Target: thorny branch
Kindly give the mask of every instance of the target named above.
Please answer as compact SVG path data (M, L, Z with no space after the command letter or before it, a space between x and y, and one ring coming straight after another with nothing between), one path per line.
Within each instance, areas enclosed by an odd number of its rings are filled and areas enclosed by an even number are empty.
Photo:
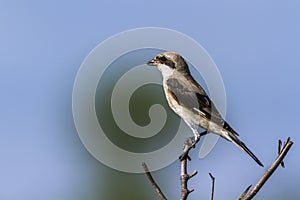
M281 144L282 144L281 140L279 140L279 144L278 151L279 154L277 158L274 162L261 178L251 191L248 194L248 192L251 187L251 185L248 187L240 197L239 200L250 200L255 196L265 183L270 177L273 173L278 167L280 165L284 166L283 160L286 155L290 149L293 144L294 143L290 140L290 136L285 143L282 149L281 148Z

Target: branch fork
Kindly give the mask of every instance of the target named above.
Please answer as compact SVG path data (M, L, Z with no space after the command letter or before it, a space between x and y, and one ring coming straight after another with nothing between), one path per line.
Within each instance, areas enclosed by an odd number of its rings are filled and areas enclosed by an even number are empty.
M280 164L283 168L285 166L283 160L287 154L293 144L289 137L282 147L282 142L280 139L278 142L278 156L274 162L270 167L264 174L253 188L254 189L250 190L252 185L248 186L238 199L241 200L251 200L255 196L278 167ZM198 173L196 170L190 174L187 173L187 164L188 160L191 160L189 156L189 152L195 145L199 140L192 142L191 138L187 138L184 144L184 148L183 153L180 158L181 166L180 176L181 190L181 195L180 200L186 200L190 193L194 191L194 189L188 189L188 181ZM161 200L165 200L167 199L157 184L154 180L146 164L147 163L141 163L148 178ZM214 192L215 178L211 173L209 173L212 183L211 200L213 200L214 196Z
M290 149L293 144L289 137L285 143L284 144L283 148L281 148L282 144L282 142L283 141L279 140L278 145L278 156L274 162L265 173L254 187L248 194L248 192L252 186L253 185L248 186L241 196L240 196L239 200L251 200L258 192L266 182L271 176L278 167L280 164L283 168L284 167L284 163L283 160L286 155Z

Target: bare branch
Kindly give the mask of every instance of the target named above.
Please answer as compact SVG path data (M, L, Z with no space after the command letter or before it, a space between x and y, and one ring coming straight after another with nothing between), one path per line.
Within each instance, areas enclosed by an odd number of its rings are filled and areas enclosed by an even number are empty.
M282 151L280 147L280 152L277 158L274 162L261 178L251 191L247 194L244 194L245 192L241 195L240 199L243 200L251 200L258 192L269 178L282 162L284 158L290 149L293 144L289 137L283 146ZM282 142L279 142L279 146L280 144ZM248 187L247 189L249 190Z
M154 180L146 164L146 163L143 162L142 165L147 176L149 180L154 188L156 192L159 196L161 200L167 200L167 199L159 187Z
M215 178L210 172L209 175L212 181L212 187L211 196L211 200L215 199L214 198L214 190L215 182Z
M189 152L192 148L199 140L198 140L193 143L191 142L191 138L187 138L184 144L184 148L183 152L184 152L180 158L181 164L181 172L180 176L181 190L181 195L180 200L186 200L189 194L194 191L194 189L190 190L188 188L187 184L189 179L196 175L199 172L195 171L191 174L187 174L187 163L190 158L188 155Z

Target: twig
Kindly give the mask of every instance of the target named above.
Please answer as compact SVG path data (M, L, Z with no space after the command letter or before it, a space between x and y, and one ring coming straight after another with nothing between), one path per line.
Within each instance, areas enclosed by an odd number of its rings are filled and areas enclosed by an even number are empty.
M199 172L195 171L191 174L187 174L187 163L189 158L188 154L191 149L191 139L189 138L187 139L186 140L184 146L184 150L183 150L185 155L180 158L181 162L181 172L180 176L181 188L181 196L180 200L186 200L189 194L194 191L194 189L190 190L188 188L187 184L189 179L196 175ZM196 144L199 140L192 145L192 146Z
M159 187L154 180L146 164L146 163L143 162L142 165L147 176L147 177L151 183L154 188L156 192L159 196L161 200L167 200L167 199Z
M279 138L278 143L278 156L279 156L282 150L282 142ZM280 163L283 168L285 167L283 159L281 163Z
M253 185L249 185L242 194L239 199L240 200L242 200L244 197L245 199L245 197L252 186Z
M210 172L209 175L212 181L212 187L211 196L211 200L215 199L214 198L214 190L215 182L215 178Z
M293 142L288 138L284 145L284 147L279 152L279 154L277 158L271 166L265 173L254 187L249 193L247 193L249 189L244 192L239 199L242 200L250 200L255 196L265 183L270 177L273 173L283 161L284 158L290 149L293 144ZM280 144L282 142L279 142L279 146Z

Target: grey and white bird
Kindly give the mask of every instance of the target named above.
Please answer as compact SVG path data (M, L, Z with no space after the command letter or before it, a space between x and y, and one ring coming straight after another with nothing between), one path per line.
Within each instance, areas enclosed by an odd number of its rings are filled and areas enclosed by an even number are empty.
M205 129L205 133L210 132L219 135L229 141L234 143L238 147L247 153L261 166L264 166L259 160L242 141L238 139L239 134L226 122L216 108L214 104L201 86L194 79L191 74L187 64L182 56L174 52L165 52L157 55L151 60L147 64L151 66L156 66L163 76L163 86L166 98L169 105L175 113L179 115L191 129L194 135L194 140L199 142L200 134L198 131L198 127Z

